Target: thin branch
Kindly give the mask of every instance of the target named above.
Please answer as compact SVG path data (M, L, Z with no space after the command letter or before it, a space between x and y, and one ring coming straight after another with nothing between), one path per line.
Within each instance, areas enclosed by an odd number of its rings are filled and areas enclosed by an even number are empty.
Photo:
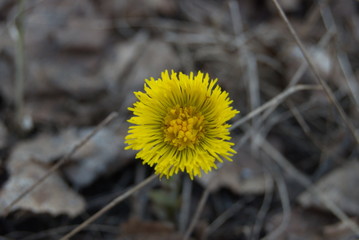
M281 234L287 229L291 216L291 210L289 196L287 188L284 177L280 171L278 166L268 161L266 161L268 158L264 160L264 163L271 173L274 179L275 180L283 210L283 213L281 222L277 228L262 239L263 240L271 240L278 239Z
M7 215L13 206L30 193L38 186L42 183L53 173L57 170L65 163L69 160L72 155L76 152L84 145L99 131L107 125L113 120L119 116L120 115L116 112L112 112L90 133L83 139L77 144L73 147L71 151L69 152L60 160L47 171L47 173L40 178L28 188L25 190L6 207L5 207L3 211L4 211L3 215Z
M280 166L292 177L302 185L307 188L313 195L318 196L322 203L339 219L355 233L359 235L359 226L346 215L331 199L324 195L322 191L316 187L312 186L312 182L303 174L294 167L283 155L272 146L269 142L263 139L261 147L266 154L270 157Z
M242 199L240 200L239 200L217 217L205 230L202 237L200 238L203 240L207 239L209 235L215 231L220 227L232 217L236 214L238 214L239 211L244 208L244 206L250 201L245 201ZM250 199L251 202L254 199Z
M297 85L289 88L271 100L247 114L246 116L240 119L231 125L230 130L232 130L236 128L254 117L258 115L268 108L269 108L280 103L286 98L296 92L304 90L322 90L320 89L322 88L317 85Z
M265 193L263 201L260 209L257 214L254 226L253 226L251 235L249 239L254 240L259 239L260 232L263 226L264 221L269 209L272 202L273 196L273 187L274 183L272 178L266 175L265 176Z
M265 111L261 116L255 124L259 124L256 126L261 126L260 128L252 126L249 130L249 134L253 135L252 131L253 132L259 132L263 133L264 132L260 129L263 129L267 128L266 132L270 130L270 127L266 125L272 125L273 127L274 122L270 120L269 122L265 122L265 121L269 116L269 115L273 113L276 108L281 102L278 102L278 103L274 105ZM303 62L291 78L287 86L283 91L293 86L297 85L297 84L307 69L308 64L305 62ZM325 35L322 37L317 45L318 47L322 48L328 44L330 39L333 37L333 31L327 31Z
M296 32L292 26L283 10L279 4L277 0L272 0L274 3L281 17L287 26L290 32L300 49L310 68L314 74L316 78L322 87L331 103L335 106L341 117L353 136L358 145L359 145L359 136L356 131L354 126L350 120L349 120L344 111L336 99L333 93L327 84L322 78L314 65L314 64L303 44L299 38Z
M278 95L274 98L263 105L259 107L242 118L233 124L230 129L231 131L264 111L269 108L282 102L285 98L298 91L305 90L318 90L322 89L319 86L315 85L297 85L289 88L285 91ZM188 240L188 239L192 232L198 220L209 195L210 189L211 188L207 186L201 197L199 205L197 208L189 227L186 232L184 236L183 240Z
M154 180L158 178L158 176L154 174L147 178L124 193L120 195L109 203L104 207L97 212L70 232L61 238L60 240L65 240L69 239L76 234L86 227L101 216L119 203L121 202L130 196L150 183Z
M190 225L184 235L183 240L188 240L196 225L199 219L206 202L208 198L210 191L210 187L211 186L207 186L201 197L201 198L195 213L190 224ZM208 184L210 185L210 183Z
M337 60L341 69L346 83L348 88L349 95L358 106L359 104L359 85L354 73L347 54L343 51L341 46L344 45L340 42L340 38L336 38L336 54ZM335 19L327 3L322 1L323 2L319 2L320 10L321 15L324 23L325 28L329 31L331 30L334 34L338 35L338 29L335 22Z
M241 35L245 34L243 31L243 24L240 9L239 2L232 0L228 3L229 5L229 12L231 17L231 21L233 26L233 30L235 34L235 41L238 46L239 52L238 50L239 62L242 63L243 61L243 68L246 69L245 74L245 79L247 79L247 88L249 99L250 110L257 108L260 104L260 90L259 92L260 85L259 76L258 78L257 56L251 52L249 48L246 43L241 44L242 40L243 42ZM252 124L252 129L257 129L260 123L260 119L253 119ZM255 140L255 136L254 131L250 131L252 143L251 148L254 152Z
M313 135L310 128L306 122L304 118L298 109L296 108L294 103L290 100L288 102L288 106L290 111L307 137L311 140L314 145L323 152L325 151L325 146L313 136Z

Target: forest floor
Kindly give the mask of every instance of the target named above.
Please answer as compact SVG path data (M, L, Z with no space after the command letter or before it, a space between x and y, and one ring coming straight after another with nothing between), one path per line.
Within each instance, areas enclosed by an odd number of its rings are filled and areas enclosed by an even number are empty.
M144 79L158 78L165 69L187 73L201 71L207 73L220 84L233 100L232 105L241 112L232 121L231 135L237 152L232 162L226 161L217 169L191 181L187 174L179 174L168 179L155 180L99 217L70 239L165 240L184 239L187 234L193 239L223 240L242 239L350 240L359 239L359 80L359 1L338 1L280 0L279 4L290 21L288 26L272 0L131 0L17 0L0 0L0 239L21 240L59 239L88 219L112 200L153 174L153 169L135 159L135 151L123 150L131 113L128 109L136 100L133 91L143 91ZM287 26L293 27L309 57L309 63ZM36 188L20 198L21 194L35 184ZM38 183L40 178L51 172L44 182Z

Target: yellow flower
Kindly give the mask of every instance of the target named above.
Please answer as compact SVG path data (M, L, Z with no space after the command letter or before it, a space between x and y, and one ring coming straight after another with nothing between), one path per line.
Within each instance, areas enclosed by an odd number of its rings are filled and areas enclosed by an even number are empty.
M157 175L169 177L181 171L188 173L191 179L195 176L201 176L202 169L205 173L217 167L215 163L217 159L221 163L223 158L232 161L231 157L236 152L231 148L234 144L230 140L229 129L230 125L225 123L239 113L231 107L232 100L229 99L228 94L217 85L217 80L210 80L208 74L198 73L195 77L193 73L189 75L172 71L171 75L165 70L159 79L145 80L144 92L134 92L138 100L130 110L135 115L128 121L134 125L129 127L126 138L127 149L140 150L135 157L142 159L144 164L154 166Z

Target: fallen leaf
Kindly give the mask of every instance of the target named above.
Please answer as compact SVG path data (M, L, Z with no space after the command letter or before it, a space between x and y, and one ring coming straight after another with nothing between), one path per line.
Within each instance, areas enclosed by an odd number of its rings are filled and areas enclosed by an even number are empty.
M99 177L108 174L110 174L124 166L134 159L131 151L124 151L124 133L117 133L112 129L104 128L86 143L74 156L74 160L63 169L67 177L76 188L86 187ZM82 139L90 133L94 128L88 128L86 129L81 129L77 134L78 139Z
M84 211L85 205L84 199L70 188L69 188L59 175L55 172L45 180L45 181L29 194L12 207L10 211L20 210L27 210L36 213L48 213L54 215L66 214L71 217L75 217ZM0 191L0 208L2 209L6 207L26 189L34 183L50 169L42 164L31 161L27 161L21 165L17 165L15 169L10 169L10 177Z
M324 235L323 239L330 240L336 240L341 239L350 240L354 240L358 238L358 235L354 234L352 229L348 226L343 223L344 222L341 222L329 225L328 225L323 228L323 235ZM359 224L359 219L351 219L354 223L355 221L358 226Z
M340 208L347 213L353 215L359 216L359 191L356 191L359 180L359 162L354 160L346 163L345 165L338 169L333 171L314 184L315 187L322 192L323 196L331 200ZM315 207L320 209L327 210L327 209L323 203L309 191L306 191L299 196L299 202L302 206L307 207Z
M132 71L127 78L130 83L136 81L142 85L136 86L136 88L140 87L142 88L144 83L144 79L152 77L157 78L162 71L167 69L170 70L176 70L180 65L179 59L178 57L172 48L168 43L161 41L151 41L146 43L146 47L137 61L136 61Z
M74 18L69 20L64 28L58 29L54 34L54 39L60 48L67 50L94 51L100 50L103 47L108 36L109 23L107 21L90 18Z
M75 3L71 0L64 0L60 2L56 1L46 1L39 4L32 8L32 11L29 11L26 15L25 27L26 33L26 42L30 47L34 47L39 48L44 47L44 43L48 43L53 40L50 38L60 29L67 25L68 21L70 21L75 18L90 19L99 19L101 16L97 10L95 5L91 1L81 0L77 0ZM82 29L83 31L86 29Z
M25 27L26 71L24 93L26 100L24 112L33 119L35 126L39 124L49 124L59 126L75 124L93 125L93 120L100 111L99 100L106 95L107 85L97 74L102 66L102 56L99 52L107 47L106 43L110 29L108 19L104 17L93 2L85 0L72 1L72 0L59 1L46 1L40 4L26 2L26 8L32 9L26 15ZM0 58L0 74L4 82L0 91L8 102L14 102L14 87L13 74L15 59L14 38L9 43L7 33L16 32L15 30L8 31L13 24L10 17L8 27L0 25L0 32L5 31L0 46L0 51L4 53ZM14 8L12 13L17 13Z
M322 237L322 228L327 225L334 221L326 215L311 211L306 211L299 208L296 208L291 210L291 216L289 222L285 222L286 228L275 240L285 240L289 239L302 240L316 240L327 239ZM283 213L279 213L272 216L266 221L265 228L267 235L271 233L282 223Z
M128 151L123 151L120 159L120 150L124 149L123 135L118 135L112 129L103 128L74 154L70 162L63 166L64 172L68 179L76 188L80 188L89 185L96 179L104 174L109 174L123 166L131 160L132 152ZM57 135L46 134L42 134L28 141L26 141L16 146L10 157L8 166L13 173L18 171L23 164L33 159L43 164L51 164L66 154L77 144L91 132L94 128L84 128L80 129L70 128L64 130Z
M122 224L121 227L121 234L118 240L125 240L129 239L134 240L144 240L142 239L151 240L182 240L183 236L175 231L174 226L167 222L148 221L144 221L136 219L130 219L129 221Z
M100 72L101 77L105 80L110 91L118 90L117 84L124 84L125 80L123 78L126 69L130 68L135 63L142 52L143 51L147 41L147 37L138 37L140 38L131 41L119 43L113 46L113 50L107 57L104 61L106 62Z
M196 179L199 183L206 187L209 187L212 192L216 191L222 188L226 188L237 194L263 194L266 190L265 182L266 176L261 166L243 149L240 149L233 162L225 162L220 169L212 171L207 174L205 174L201 177Z
M328 50L312 45L305 46L308 50L313 63L319 74L324 78L328 78L333 74L332 69L333 71L334 64L333 60ZM285 64L288 66L285 68L285 72L288 79L291 79L298 70L299 67L303 64L308 65L300 49L297 45L291 44L286 44L280 51L280 57L284 60L285 58ZM315 83L315 76L311 72L308 67L302 79L306 82Z
M178 69L180 65L179 58L169 44L165 42L159 41L150 41L143 45L143 42L136 45L140 45L140 54L138 54L138 48L134 53L130 53L132 64L130 68L131 70L125 77L125 79L121 82L119 82L120 86L119 90L122 94L122 96L126 96L122 103L125 106L129 106L135 102L135 97L132 91L137 91L143 88L145 82L144 80L152 77L156 79L156 78L160 77L160 73L165 70L169 70L169 71ZM129 66L126 63L127 69L123 69L128 70ZM127 53L124 50L123 53ZM118 95L118 91L116 94Z

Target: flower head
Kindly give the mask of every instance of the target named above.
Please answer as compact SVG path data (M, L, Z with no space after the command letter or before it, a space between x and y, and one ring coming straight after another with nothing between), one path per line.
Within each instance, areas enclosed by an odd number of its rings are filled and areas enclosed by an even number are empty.
M234 144L230 141L229 129L230 125L226 123L239 112L231 107L232 100L229 99L228 94L217 85L217 80L210 80L208 74L199 73L195 76L192 72L188 75L172 71L171 75L165 70L159 79L145 80L144 92L134 92L138 100L130 109L134 115L129 121L132 125L129 129L126 139L127 149L139 150L136 157L142 159L144 163L154 167L157 175L169 177L181 171L188 173L191 179L195 176L201 176L202 169L205 173L217 167L215 163L224 159L231 161L231 157L236 152L231 148Z

